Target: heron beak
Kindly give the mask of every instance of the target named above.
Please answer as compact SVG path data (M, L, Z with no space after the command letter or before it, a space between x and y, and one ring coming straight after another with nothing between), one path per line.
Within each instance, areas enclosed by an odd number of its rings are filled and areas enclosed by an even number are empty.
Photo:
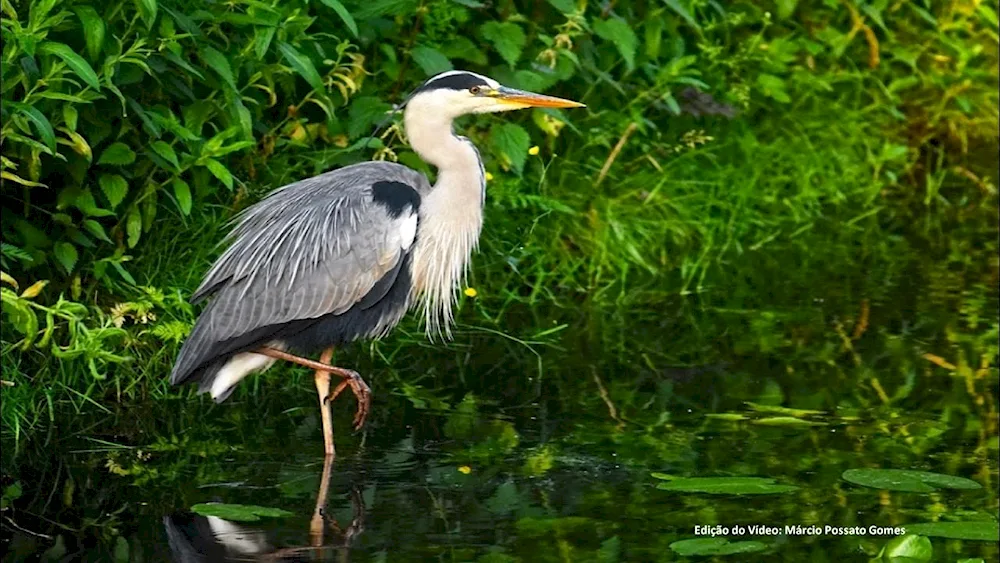
M529 107L556 108L575 108L586 107L585 104L565 99L504 87L499 87L490 94L505 105L511 106L510 109L519 109Z

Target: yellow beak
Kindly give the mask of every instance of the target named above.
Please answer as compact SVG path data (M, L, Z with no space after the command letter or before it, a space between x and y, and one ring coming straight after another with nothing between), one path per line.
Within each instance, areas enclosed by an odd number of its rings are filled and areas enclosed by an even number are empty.
M504 87L499 87L491 93L498 100L507 104L525 107L562 108L577 108L586 107L585 104L565 99Z

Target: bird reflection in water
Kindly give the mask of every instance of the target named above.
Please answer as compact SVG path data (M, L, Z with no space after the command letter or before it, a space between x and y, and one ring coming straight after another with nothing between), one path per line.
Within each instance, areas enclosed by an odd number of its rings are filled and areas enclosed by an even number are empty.
M310 546L274 547L263 530L213 516L204 516L186 512L175 513L164 517L164 523L174 563L202 563L232 561L269 561L280 562L332 560L331 556L336 552L338 561L349 562L349 551L356 537L364 531L364 519L365 509L360 487L351 486L350 497L354 516L346 529L327 515L326 507L334 456L326 456L314 511L310 524Z

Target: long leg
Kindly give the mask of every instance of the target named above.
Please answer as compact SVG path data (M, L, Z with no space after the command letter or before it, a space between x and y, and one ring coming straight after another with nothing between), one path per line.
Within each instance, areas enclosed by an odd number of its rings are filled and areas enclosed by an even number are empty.
M330 371L322 370L317 369L315 372L315 381L321 414L324 442L324 450L327 458L332 458L335 454L335 448L329 400L330 394ZM323 350L320 360L322 364L328 364L331 360L333 352L333 347Z
M346 385L350 387L358 402L358 409L353 422L355 429L360 429L367 417L370 410L371 396L370 388L356 371L333 366L291 354L284 351L268 347L263 347L254 351L256 353L292 362L318 371L322 371L336 375L344 379L333 396L338 395Z
M325 456L322 476L310 527L311 545L314 547L319 547L323 545L324 527L324 518L326 510L328 491L333 461L333 456Z

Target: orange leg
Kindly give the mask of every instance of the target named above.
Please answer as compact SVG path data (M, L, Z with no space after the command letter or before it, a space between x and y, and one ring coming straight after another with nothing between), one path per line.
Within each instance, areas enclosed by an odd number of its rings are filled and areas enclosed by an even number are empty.
M315 370L315 381L321 414L324 442L324 449L326 457L331 457L335 456L335 449L331 416L330 407L328 400L330 396L330 372L323 370ZM322 352L320 361L325 364L329 364L332 358L333 348L328 348Z
M367 417L370 410L371 398L371 390L357 372L329 365L332 358L333 351L332 347L323 351L319 362L305 358L280 350L268 347L262 347L254 352L267 356L292 362L315 370L315 382L320 402L324 433L325 454L334 456L333 432L328 403L338 396L345 388L350 387L358 402L358 409L353 421L355 429L360 429ZM330 374L340 376L342 380L331 394L330 392Z

